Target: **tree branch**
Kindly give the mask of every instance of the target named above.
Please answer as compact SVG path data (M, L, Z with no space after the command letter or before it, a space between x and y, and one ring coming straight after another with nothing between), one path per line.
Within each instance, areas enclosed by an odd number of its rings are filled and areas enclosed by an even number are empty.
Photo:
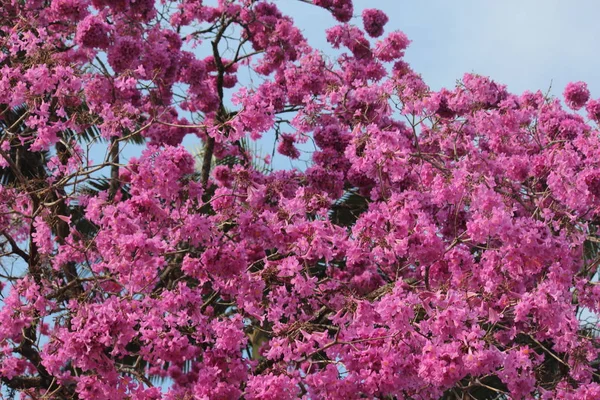
M6 238L8 242L11 246L11 252L19 256L27 263L29 263L29 255L19 247L13 238L4 231L0 233Z

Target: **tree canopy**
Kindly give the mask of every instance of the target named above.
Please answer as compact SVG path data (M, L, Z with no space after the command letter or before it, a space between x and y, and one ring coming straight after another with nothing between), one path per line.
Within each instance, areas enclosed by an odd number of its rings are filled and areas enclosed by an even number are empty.
M372 8L355 17L351 0L298 0L329 11L339 24L326 30L327 49L312 48L290 16L283 15L275 3L261 0L221 0L206 4L198 0L2 0L0 6L0 379L4 396L37 399L582 399L600 399L600 362L596 315L600 307L600 236L600 100L593 100L584 82L569 83L560 100L538 91L514 94L488 77L466 73L453 89L432 90L403 58L410 41L402 31L386 32L387 14ZM276 170L251 150L259 138L272 139L278 158L311 157L307 169ZM191 133L203 144L198 160L180 144ZM143 146L141 157L124 157L126 146Z

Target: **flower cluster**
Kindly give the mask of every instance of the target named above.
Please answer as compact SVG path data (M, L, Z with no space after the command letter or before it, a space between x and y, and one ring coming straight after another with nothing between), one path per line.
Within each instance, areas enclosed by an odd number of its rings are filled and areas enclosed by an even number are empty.
M598 324L581 317L600 313L600 285L598 278L600 215L600 106L582 81L568 84L563 94L566 105L539 92L512 93L503 85L478 74L465 74L455 87L434 92L403 58L410 41L402 31L383 33L388 17L380 10L366 9L356 22L351 0L312 0L339 22L324 34L335 58L311 47L299 28L274 3L263 0L221 0L209 5L193 0L63 0L2 3L0 11L0 149L0 381L23 398L138 399L437 399L441 398L592 399L600 397ZM299 159L301 149L313 147L305 168L273 172L252 153L252 139L273 139L278 157ZM203 142L195 158L180 144L189 133ZM124 158L132 142L140 146L136 157Z
M589 99L590 93L585 82L570 82L566 87L563 94L567 105L574 110L578 110L582 108L586 103Z
M389 20L386 14L380 10L376 9L364 9L362 14L363 23L365 31L372 37L378 37L382 35L384 31L384 26Z

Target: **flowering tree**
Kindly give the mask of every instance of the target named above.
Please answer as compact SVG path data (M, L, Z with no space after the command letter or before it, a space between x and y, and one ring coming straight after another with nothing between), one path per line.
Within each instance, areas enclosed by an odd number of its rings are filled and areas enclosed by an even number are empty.
M326 31L327 40L339 55L333 60L309 45L298 28L271 3L260 0L221 0L211 7L195 0L3 0L0 4L0 290L0 375L4 395L36 399L360 399L600 398L600 371L596 325L583 321L600 310L598 227L600 212L600 101L593 101L584 83L569 84L563 97L571 112L540 92L515 95L486 77L467 74L453 90L432 91L402 58L410 40L401 32L383 33L388 16L371 8L354 20L351 0L301 0L329 10L340 24ZM245 141L271 136L284 157L299 158L298 145L309 140L316 146L309 169L267 172L257 169ZM186 134L197 134L204 146L200 167L180 143ZM141 157L124 162L120 152L130 142L145 143ZM253 83L239 83L237 78L250 71Z

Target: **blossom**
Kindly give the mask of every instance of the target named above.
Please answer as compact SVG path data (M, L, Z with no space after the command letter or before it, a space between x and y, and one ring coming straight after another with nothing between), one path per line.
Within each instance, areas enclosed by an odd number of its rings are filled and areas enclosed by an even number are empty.
M588 118L598 123L600 123L600 100L592 100L588 102L586 106L586 110L588 114Z
M126 36L118 39L108 50L108 60L110 64L116 72L122 72L128 69L135 69L139 61L139 57L142 47L139 39Z
M378 37L382 35L384 30L384 26L389 20L387 16L383 11L376 9L365 9L362 13L362 17L365 31L372 37Z
M81 21L78 25L75 40L79 45L91 48L107 49L110 43L109 34L110 28L104 21L97 16L93 15L89 15Z
M297 159L300 155L299 150L294 146L295 140L293 136L289 134L281 134L281 140L277 148L277 150L280 154L284 155L293 159Z
M590 93L587 87L587 84L583 82L570 82L565 88L563 94L566 103L570 108L574 110L578 110L584 106L590 97Z
M400 58L404 55L404 51L410 43L410 41L404 33L400 31L396 31L391 33L381 41L378 42L376 48L376 53L379 59L383 61L392 61Z

